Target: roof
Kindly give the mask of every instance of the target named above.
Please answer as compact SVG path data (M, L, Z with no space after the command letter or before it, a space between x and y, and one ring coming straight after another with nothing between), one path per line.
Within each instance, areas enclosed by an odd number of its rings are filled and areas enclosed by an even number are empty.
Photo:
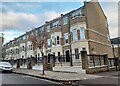
M116 37L116 38L111 39L111 43L114 44L120 44L120 37Z

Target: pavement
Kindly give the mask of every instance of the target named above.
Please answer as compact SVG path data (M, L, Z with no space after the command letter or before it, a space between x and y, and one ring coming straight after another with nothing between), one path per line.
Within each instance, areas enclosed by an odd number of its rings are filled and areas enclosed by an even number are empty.
M103 76L96 75L81 73L67 72L50 71L45 71L45 75L42 74L42 71L38 70L35 70L23 68L15 68L13 71L14 73L28 75L34 77L45 79L59 82L72 81L76 81L90 79L95 79L105 77Z

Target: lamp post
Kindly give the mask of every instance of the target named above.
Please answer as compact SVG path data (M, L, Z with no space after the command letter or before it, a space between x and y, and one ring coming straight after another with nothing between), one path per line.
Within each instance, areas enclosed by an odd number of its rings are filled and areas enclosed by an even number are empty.
M70 25L70 17L71 19L70 13L68 19L69 31L69 38L70 50L70 66L73 66L72 58L72 54L71 43L71 38Z

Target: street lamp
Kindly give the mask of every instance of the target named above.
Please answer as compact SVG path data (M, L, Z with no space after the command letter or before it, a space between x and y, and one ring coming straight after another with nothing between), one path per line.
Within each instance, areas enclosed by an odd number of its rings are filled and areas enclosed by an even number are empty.
M72 54L71 43L71 36L70 25L70 21L71 15L69 14L68 20L69 24L68 22L69 28L69 38L70 50L70 66L73 66L72 58Z

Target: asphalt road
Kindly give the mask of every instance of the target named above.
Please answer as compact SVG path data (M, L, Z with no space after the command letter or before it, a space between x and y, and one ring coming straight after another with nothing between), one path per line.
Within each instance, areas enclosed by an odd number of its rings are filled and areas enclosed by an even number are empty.
M1 74L0 72L0 85L3 84L2 86L65 86L67 85L62 85L59 83L47 80L42 79L29 76L19 74L9 73L5 73ZM104 73L100 73L96 75L101 76L105 76L100 78L94 79L80 80L72 83L76 86L120 86L120 73L116 72L106 72ZM70 86L72 86L71 84Z
M3 86L64 86L59 84L61 83L59 83L50 81L37 78L24 75L17 74L11 73L3 73L1 74L0 72L0 76L1 80L0 78L1 81L2 78L2 82L0 81L0 85L1 83L2 85Z
M78 85L91 86L120 86L120 73L115 71L111 72L107 72L95 74L95 75L102 76L103 76L103 77L95 79L92 79L82 80L74 82L75 85L80 86Z

